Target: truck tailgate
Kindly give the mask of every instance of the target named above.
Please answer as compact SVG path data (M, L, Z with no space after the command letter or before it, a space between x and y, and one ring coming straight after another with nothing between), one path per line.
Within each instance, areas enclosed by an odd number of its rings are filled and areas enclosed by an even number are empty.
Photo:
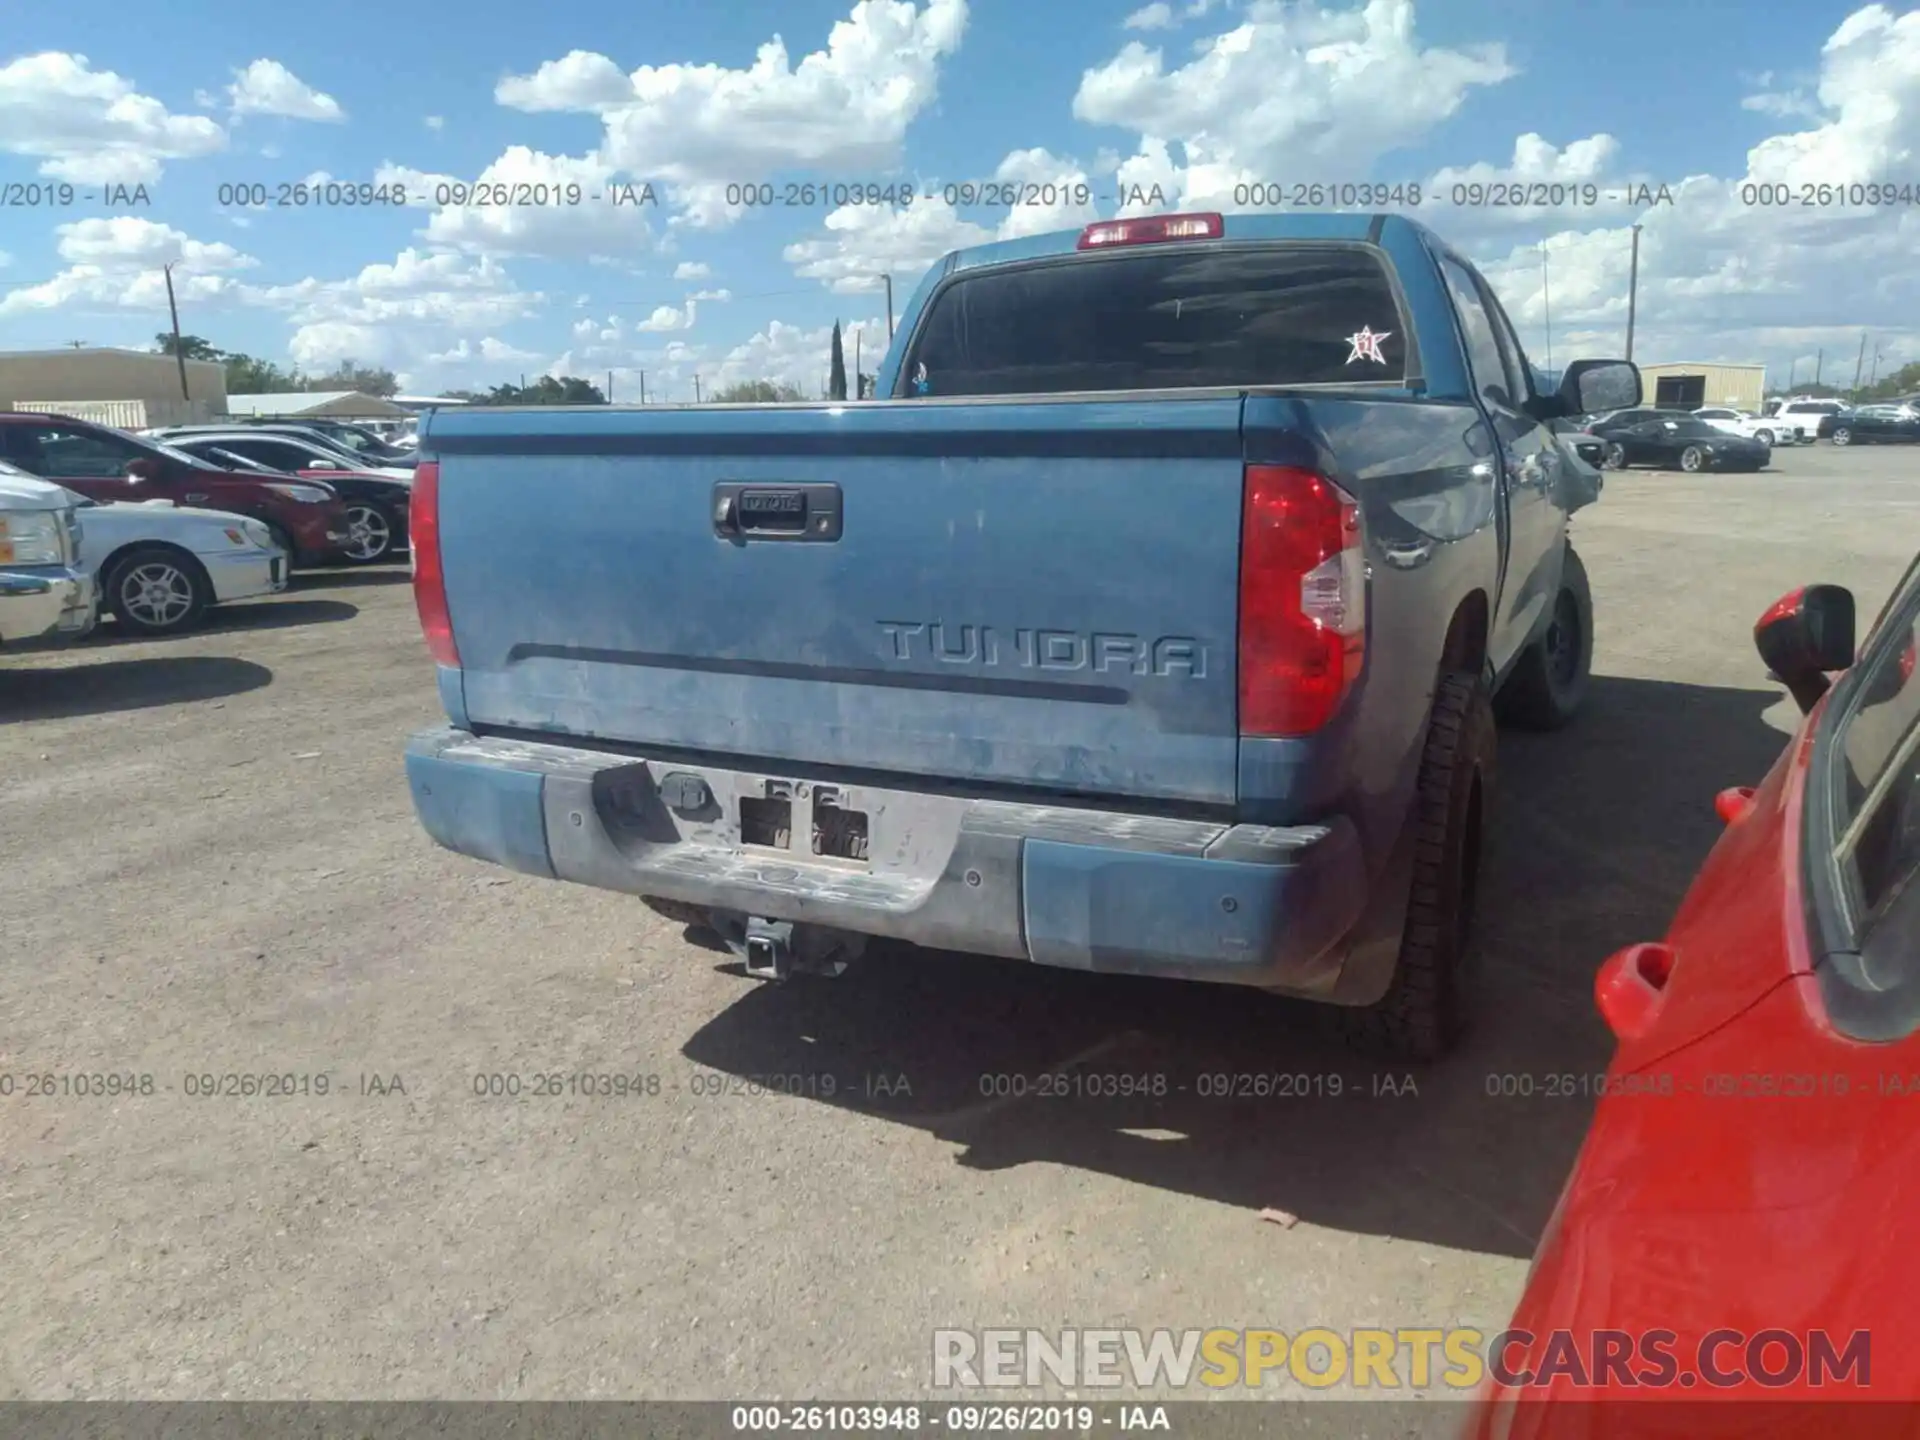
M438 412L422 451L440 461L440 548L470 724L781 762L926 776L954 782L1202 803L1232 803L1237 769L1235 652L1242 473L1241 399L1216 397L1145 401L883 402L860 405ZM758 528L744 537L716 519L718 507Z

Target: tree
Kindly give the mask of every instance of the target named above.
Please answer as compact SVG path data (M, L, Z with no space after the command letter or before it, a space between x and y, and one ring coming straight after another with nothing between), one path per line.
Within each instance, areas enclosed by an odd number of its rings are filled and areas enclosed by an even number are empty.
M788 383L765 380L738 382L714 392L710 398L715 403L777 403L802 401L804 397L799 388Z
M840 323L836 320L832 331L829 384L829 398L838 401L847 400L847 371Z
M222 361L228 357L205 339L192 335L180 335L178 351L187 360ZM163 354L171 355L175 353L174 336L169 332L163 332L156 336L158 350Z
M351 359L344 359L330 372L324 375L309 377L300 388L312 391L352 391L383 398L390 397L398 392L397 379L392 371L382 368L361 366Z
M310 388L298 370L283 370L271 362L240 354L224 354L222 358L226 368L226 388L229 394L281 394Z
M478 403L494 406L602 405L608 403L603 392L587 380L574 377L541 376L534 384L523 387L509 384L495 386L483 396L478 397ZM466 398L457 392L449 392L456 398Z

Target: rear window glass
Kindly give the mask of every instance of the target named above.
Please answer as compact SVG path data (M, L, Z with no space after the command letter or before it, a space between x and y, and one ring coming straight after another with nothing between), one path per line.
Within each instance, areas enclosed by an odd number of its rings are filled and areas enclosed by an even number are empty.
M1403 381L1406 374L1406 338L1386 270L1372 252L1352 247L1266 247L1255 250L1159 251L987 271L960 279L937 297L905 366L902 393L936 397L1122 390Z

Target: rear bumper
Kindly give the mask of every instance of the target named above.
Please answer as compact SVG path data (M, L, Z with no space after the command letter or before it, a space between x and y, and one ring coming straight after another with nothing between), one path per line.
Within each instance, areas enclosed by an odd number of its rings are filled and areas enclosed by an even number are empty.
M740 845L739 798L764 796L769 775L647 760L435 728L411 737L405 763L416 810L429 835L448 849L526 873L771 920L790 920L945 949L1025 959L1063 968L1242 984L1309 994L1328 993L1338 978L1342 946L1367 904L1366 869L1357 833L1343 817L1322 825L1283 828L1177 820L826 782L794 782L790 828L798 847L787 851ZM820 860L810 852L812 790L836 790L839 806L868 815L870 862ZM659 785L667 775L698 777L710 799L697 810L670 810Z

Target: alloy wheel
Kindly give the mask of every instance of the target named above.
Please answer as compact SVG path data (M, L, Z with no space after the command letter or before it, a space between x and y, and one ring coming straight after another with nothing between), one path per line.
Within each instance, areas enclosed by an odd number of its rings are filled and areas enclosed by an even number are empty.
M363 562L378 560L392 548L393 538L391 525L384 513L375 507L366 505L353 505L348 510L349 538L346 545L346 554L353 560Z
M169 562L156 560L146 562L129 571L121 582L117 599L120 609L141 624L152 629L164 629L179 623L191 610L195 599L192 579L180 567Z

